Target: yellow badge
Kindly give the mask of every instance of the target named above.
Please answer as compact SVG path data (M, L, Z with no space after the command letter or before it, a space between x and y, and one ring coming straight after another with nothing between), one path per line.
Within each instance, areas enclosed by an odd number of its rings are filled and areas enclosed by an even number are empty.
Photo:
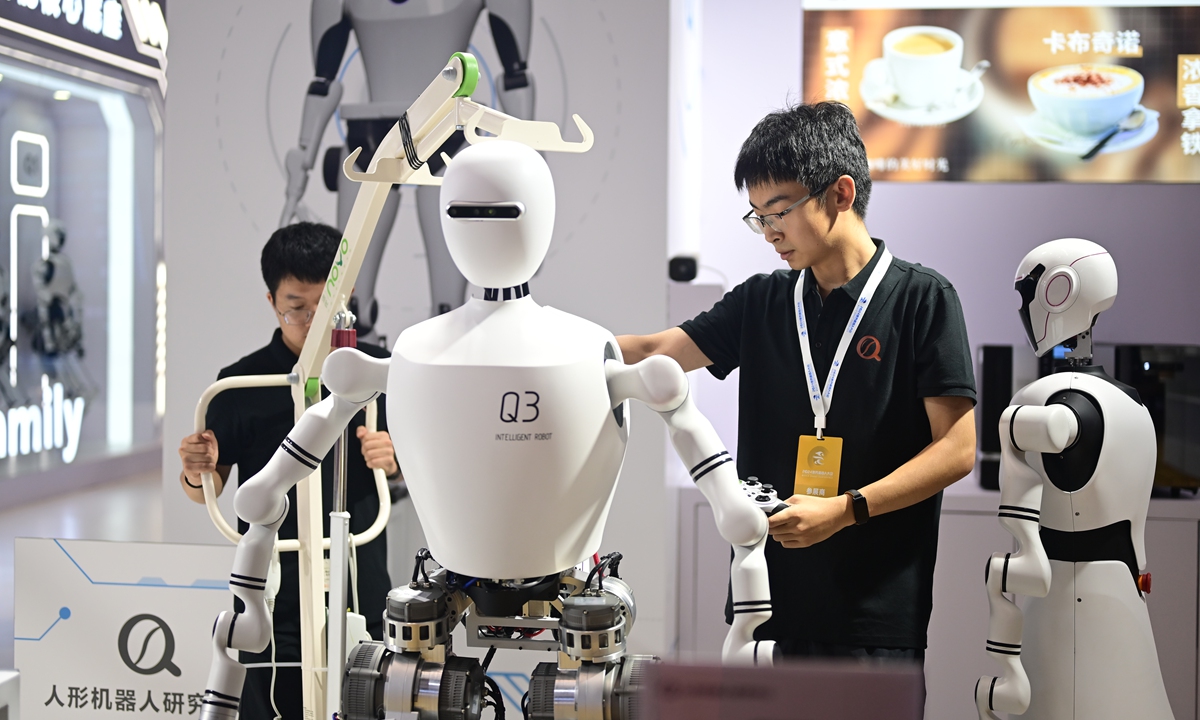
M826 436L822 439L806 435L799 438L794 489L794 494L822 497L836 497L839 489L840 467L842 452L842 438Z

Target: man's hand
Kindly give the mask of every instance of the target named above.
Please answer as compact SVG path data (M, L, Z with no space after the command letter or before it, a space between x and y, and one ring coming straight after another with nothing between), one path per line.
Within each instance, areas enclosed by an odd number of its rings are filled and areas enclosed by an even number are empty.
M218 443L211 429L205 431L187 436L181 442L179 449L179 454L183 463L183 473L194 485L199 485L202 473L216 473L216 465L219 455Z
M850 497L843 495L833 498L825 498L802 495L793 495L785 501L790 507L777 513L769 518L769 532L773 539L779 542L786 548L801 548L811 546L823 541L842 529L855 523Z
M385 431L368 432L364 425L357 428L356 434L361 443L362 454L369 469L383 469L386 476L393 476L398 472L399 468L397 464L393 445L389 434Z
M208 430L185 437L179 446L179 454L183 464L180 480L184 491L191 500L201 504L205 502L202 487L201 477L203 473L212 473L215 495L220 496L230 471L230 466L216 466L219 455L218 443L213 432Z

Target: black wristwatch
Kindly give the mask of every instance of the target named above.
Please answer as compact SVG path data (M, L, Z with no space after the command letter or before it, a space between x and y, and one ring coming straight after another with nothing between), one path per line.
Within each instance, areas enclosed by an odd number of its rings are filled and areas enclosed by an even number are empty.
M844 493L852 498L852 505L856 525L863 525L869 520L870 514L866 498L856 489L852 489Z

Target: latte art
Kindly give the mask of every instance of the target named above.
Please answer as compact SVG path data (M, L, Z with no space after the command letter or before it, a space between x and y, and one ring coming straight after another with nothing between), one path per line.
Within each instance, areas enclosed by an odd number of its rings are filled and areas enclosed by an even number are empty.
M1131 89L1140 82L1140 78L1135 72L1114 66L1100 68L1084 66L1075 66L1061 69L1043 74L1034 80L1038 89L1053 95L1065 97L1103 97L1117 95Z

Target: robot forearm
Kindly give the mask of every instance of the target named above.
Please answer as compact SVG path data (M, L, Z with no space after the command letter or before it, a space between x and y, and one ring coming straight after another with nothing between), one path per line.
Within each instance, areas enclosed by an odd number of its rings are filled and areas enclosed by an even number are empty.
M245 605L244 613L222 612L214 625L212 638L213 661L206 685L200 716L202 720L231 720L237 717L246 669L226 652L231 649L260 652L267 647L272 635L272 619L264 596L267 584L267 573L277 531L287 514L288 504L285 495L281 515L269 525L251 525L238 545L230 578L230 589Z
M339 104L343 93L343 85L335 80L326 80L318 77L311 84L304 100L301 128L298 141L299 148L304 151L305 170L311 169L315 164L321 139L328 124Z
M287 183L285 191L285 205L280 220L281 227L287 224L297 212L301 199L305 193L310 171L315 165L322 135L342 96L343 87L339 82L318 77L313 81L305 98L301 128L297 147L288 150L285 156L285 168L287 175Z
M765 514L747 498L740 488L734 463L711 424L695 406L690 397L687 379L681 367L669 357L656 355L633 365L625 365L613 359L605 362L614 407L628 398L638 399L660 414L667 424L673 446L699 488L712 505L717 526L723 538L736 546L753 546L766 535L768 525Z

